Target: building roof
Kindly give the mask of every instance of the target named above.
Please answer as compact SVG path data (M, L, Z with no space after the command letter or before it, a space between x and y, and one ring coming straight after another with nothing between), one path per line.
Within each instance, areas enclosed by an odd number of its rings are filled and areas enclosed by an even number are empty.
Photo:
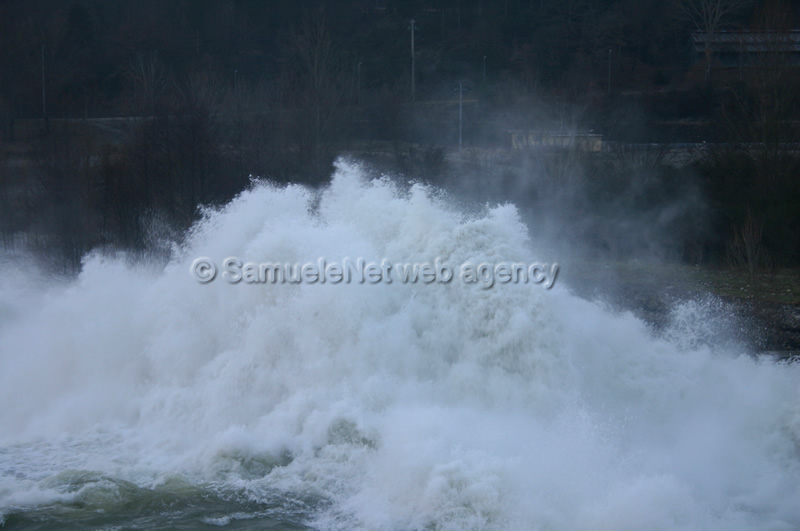
M713 33L701 32L692 32L692 39L695 51L699 53L703 52L707 43L715 52L726 53L762 53L779 52L800 53L800 28L786 31L721 31Z

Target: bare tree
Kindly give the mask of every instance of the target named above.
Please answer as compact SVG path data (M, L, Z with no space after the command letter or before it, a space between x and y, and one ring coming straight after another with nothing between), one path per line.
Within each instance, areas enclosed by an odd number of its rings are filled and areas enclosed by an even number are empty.
M348 74L324 17L324 13L319 11L307 18L302 31L294 40L293 61L295 65L294 78L288 87L299 88L294 95L298 117L299 149L308 153L311 163L311 171L318 177L329 172L328 164L329 152L335 137L340 136L346 104L346 95L353 94L350 85L353 81Z
M127 69L127 75L131 83L135 108L135 112L148 114L154 116L161 101L167 92L169 85L169 75L156 52L150 53L138 53Z
M743 144L755 162L756 173L754 177L759 189L774 186L768 193L775 193L783 186L791 187L796 175L794 167L794 144L800 139L800 135L791 118L800 110L800 98L798 94L800 76L792 66L790 30L791 26L791 12L788 5L778 0L766 4L757 12L757 27L759 32L748 37L748 44L758 51L757 61L747 67L742 75L742 82L729 92L730 103L723 107L722 117L732 139Z
M728 245L728 257L732 266L746 268L752 282L755 278L755 275L759 268L767 264L767 254L762 244L763 228L763 221L753 215L752 211L748 209L746 216L740 225L734 227L733 236Z
M706 63L705 78L707 82L710 76L713 54L712 39L717 32L722 29L730 16L751 4L753 0L678 0L678 8L682 18L691 23L697 32L704 35L704 54Z
M66 130L57 130L37 141L34 153L34 171L29 208L33 214L30 218L34 221L30 228L32 249L43 257L51 260L51 265L71 273L79 271L83 254L95 244L97 235L94 229L97 224L90 206L94 183L88 162L94 147L88 138L77 141Z

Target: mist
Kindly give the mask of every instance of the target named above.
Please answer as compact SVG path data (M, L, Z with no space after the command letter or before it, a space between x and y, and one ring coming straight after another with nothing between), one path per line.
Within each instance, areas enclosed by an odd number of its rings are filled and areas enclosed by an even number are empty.
M798 7L783 1L719 1L722 17L709 21L690 1L316 2L215 1L196 3L37 0L0 2L0 398L0 528L275 527L294 529L792 529L800 527L800 374L800 207Z

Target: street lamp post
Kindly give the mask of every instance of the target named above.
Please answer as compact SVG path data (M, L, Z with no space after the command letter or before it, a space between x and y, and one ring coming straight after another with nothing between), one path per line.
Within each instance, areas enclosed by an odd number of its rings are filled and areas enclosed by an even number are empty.
M415 100L415 30L417 29L414 18L410 20L411 39L411 97L413 103Z
M45 48L43 43L41 49L41 75L42 97L42 112L43 118L46 117L46 96L45 73Z
M458 85L459 95L459 127L458 131L459 135L458 140L458 145L459 153L462 149L463 141L462 133L463 113L463 82L459 81Z
M357 64L357 92L356 103L360 103L360 72L362 63L360 60Z

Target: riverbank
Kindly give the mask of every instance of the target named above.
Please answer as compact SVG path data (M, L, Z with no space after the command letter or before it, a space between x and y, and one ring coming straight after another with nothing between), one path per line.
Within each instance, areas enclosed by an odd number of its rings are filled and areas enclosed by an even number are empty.
M617 310L629 310L659 330L670 323L672 309L682 302L692 300L711 301L731 324L729 331L732 340L745 344L751 350L784 358L793 358L800 355L800 270L792 269L758 273L752 277L745 271L673 264L658 264L639 262L612 263L576 262L562 265L562 279L577 295L594 300L603 300Z

